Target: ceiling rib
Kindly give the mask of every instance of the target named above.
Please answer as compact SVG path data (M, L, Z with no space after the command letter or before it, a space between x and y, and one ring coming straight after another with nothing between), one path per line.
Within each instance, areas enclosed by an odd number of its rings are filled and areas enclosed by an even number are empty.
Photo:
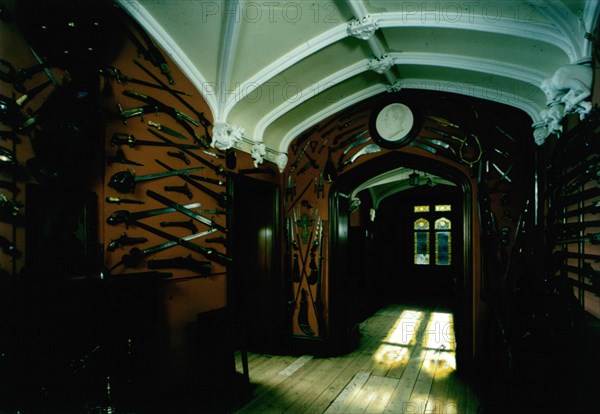
M499 17L492 23L491 19L476 15L470 16L468 21L452 21L441 19L437 21L424 21L418 15L408 15L398 12L386 12L372 15L380 28L408 28L413 27L438 29L440 28L489 33L502 34L512 36L518 36L551 44L562 49L571 61L577 60L579 56L578 47L567 39L556 29L555 25L537 22L524 22L504 17Z
M281 152L287 152L288 147L295 138L308 128L322 121L335 114L360 102L386 91L387 87L384 85L379 84L363 89L336 102L325 110L317 113L307 118L293 127L285 134L280 143L278 150Z
M361 21L369 17L368 12L362 0L347 0L347 3L351 10L356 20ZM367 39L370 48L376 59L384 59L388 52L385 50L384 46L376 36L372 34ZM387 79L390 85L394 85L398 81L392 70L394 66L392 65L391 67L383 72Z
M235 53L239 39L240 25L241 18L238 20L240 4L240 0L233 0L229 2L224 2L224 7L229 9L226 14L227 17L223 31L222 39L222 46L219 57L218 74L217 84L219 100L218 101L218 111L214 115L215 121L225 122L224 111L223 111L226 100L226 95L229 90L229 86L231 82L231 75L235 59Z
M235 89L231 95L238 98L228 101L223 110L223 116L227 116L238 102L242 100L266 82L305 58L332 44L346 37L346 24L344 23L333 28L313 38L287 53L283 55L250 78L243 82Z

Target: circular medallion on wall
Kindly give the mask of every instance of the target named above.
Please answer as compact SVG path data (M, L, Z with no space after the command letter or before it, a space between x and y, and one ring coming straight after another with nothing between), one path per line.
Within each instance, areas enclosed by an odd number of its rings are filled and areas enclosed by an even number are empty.
M417 133L419 129L419 122L417 122L417 115L407 104L397 102L387 103L375 109L370 121L370 128L373 140L382 147L387 148L398 148L407 145Z

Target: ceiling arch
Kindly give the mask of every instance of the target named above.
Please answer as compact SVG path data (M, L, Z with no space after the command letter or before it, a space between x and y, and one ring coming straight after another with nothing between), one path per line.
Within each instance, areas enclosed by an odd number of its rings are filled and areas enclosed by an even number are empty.
M155 38L205 98L215 121L234 125L243 130L247 143L264 143L271 156L284 156L292 139L307 128L331 115L375 94L407 88L434 90L439 88L503 103L524 110L534 124L540 122L540 112L547 107L546 97L541 88L542 81L552 76L559 67L588 58L591 52L590 33L594 32L600 6L596 0L534 0L459 2L447 0L431 1L350 0L344 1L318 0L307 2L272 2L208 0L119 0L120 4Z

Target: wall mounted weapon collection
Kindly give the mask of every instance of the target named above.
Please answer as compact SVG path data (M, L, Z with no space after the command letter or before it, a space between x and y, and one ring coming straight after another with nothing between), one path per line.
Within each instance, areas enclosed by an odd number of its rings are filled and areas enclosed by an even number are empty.
M600 292L600 270L598 266L600 254L600 191L600 163L598 137L598 125L600 125L600 112L594 108L589 116L560 139L554 150L548 170L547 219L546 227L550 261L554 273L547 277L557 285L559 281L566 281L573 290L580 304L586 309L594 307Z

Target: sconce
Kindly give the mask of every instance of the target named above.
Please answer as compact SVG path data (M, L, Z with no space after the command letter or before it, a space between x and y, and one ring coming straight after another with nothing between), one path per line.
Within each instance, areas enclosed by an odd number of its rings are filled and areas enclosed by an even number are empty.
M410 186L418 186L420 183L420 175L414 171L413 172L413 173L408 176Z

